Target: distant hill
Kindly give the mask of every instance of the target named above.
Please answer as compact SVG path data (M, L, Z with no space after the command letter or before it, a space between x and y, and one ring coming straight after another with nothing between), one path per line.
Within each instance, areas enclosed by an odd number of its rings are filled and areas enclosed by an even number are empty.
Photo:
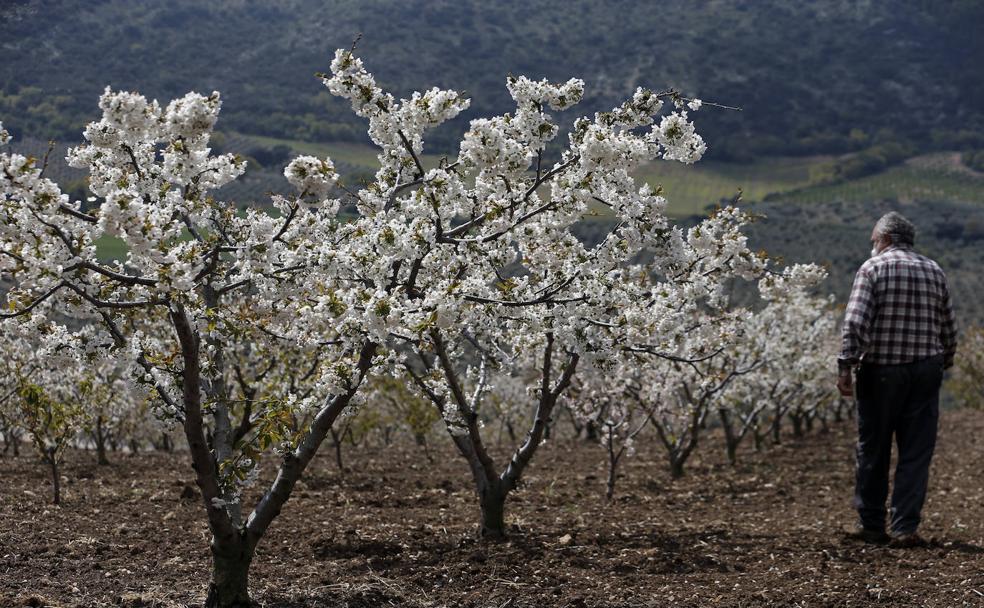
M360 53L382 84L399 94L435 85L467 91L474 99L469 115L430 141L434 152L449 151L468 117L511 109L503 80L508 73L563 79L576 76L586 79L588 96L577 112L587 113L612 106L640 85L678 88L689 94L745 108L741 113L706 108L696 118L718 159L744 159L765 154L830 154L862 149L886 142L902 141L918 150L984 148L984 36L984 3L976 0L667 0L659 2L568 0L489 1L485 0L281 0L167 0L3 0L0 4L0 119L16 133L68 141L77 139L84 123L97 116L96 98L105 86L138 90L163 101L191 90L221 90L225 98L220 130L306 141L365 141L364 128L341 101L332 98L312 74L327 69L334 48L347 47L361 31Z

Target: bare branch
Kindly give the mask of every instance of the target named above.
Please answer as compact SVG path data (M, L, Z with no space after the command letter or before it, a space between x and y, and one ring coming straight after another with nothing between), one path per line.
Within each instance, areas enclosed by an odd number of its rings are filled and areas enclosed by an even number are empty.
M417 155L413 149L411 144L401 129L397 131L397 132L404 147L411 156L416 166L418 173L417 178L423 178L425 171Z
M289 213L280 229L279 230L272 240L275 241L282 241L282 237L288 229L292 221L295 217L299 208L299 205L291 205Z
M30 313L35 308L44 302L58 291L64 287L71 287L68 282L63 281L49 290L44 294L29 304L26 308L10 313L0 313L0 318L15 318Z
M68 272L76 270L87 269L124 284L129 285L138 285L153 286L157 284L157 280L139 276L129 275L123 274L89 261L80 261L64 269L63 272Z
M167 305L166 300L156 299L129 301L112 301L99 299L87 293L81 288L65 281L64 285L76 293L85 300L98 308L129 309L146 307L150 306Z
M68 214L76 218L93 224L99 222L97 217L80 211L73 208L66 204L61 204L58 209L63 212Z

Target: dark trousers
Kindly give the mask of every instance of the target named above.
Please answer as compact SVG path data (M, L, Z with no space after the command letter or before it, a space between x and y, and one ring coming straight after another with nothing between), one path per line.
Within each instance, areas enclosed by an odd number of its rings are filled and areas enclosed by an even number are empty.
M939 391L943 374L943 357L937 356L917 362L899 365L882 365L862 364L857 375L857 395L859 439L857 446L857 471L854 504L858 511L861 525L867 529L884 530L885 526L891 451L893 434L897 444L898 456L891 502L891 530L895 535L916 532L927 491L929 468L936 442L939 411Z

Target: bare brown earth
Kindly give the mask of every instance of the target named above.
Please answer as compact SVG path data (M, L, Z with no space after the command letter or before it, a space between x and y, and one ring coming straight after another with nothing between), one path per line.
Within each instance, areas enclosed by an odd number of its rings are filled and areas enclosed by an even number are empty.
M743 453L744 461L735 470L724 464L712 434L682 480L670 481L659 453L645 448L627 461L614 503L604 502L604 456L599 447L558 440L545 444L523 488L511 498L507 516L515 527L510 541L486 546L473 539L477 511L465 464L445 448L432 466L411 447L349 449L349 472L341 479L327 449L261 544L252 570L252 591L260 606L441 607L811 606L984 606L984 412L948 411L944 413L922 533L931 539L929 547L905 550L865 545L845 539L840 529L852 521L853 427L851 423L773 448L763 454ZM92 453L70 453L65 472L65 504L58 509L45 504L50 490L45 468L29 457L0 459L0 606L145 607L194 606L201 602L207 577L208 539L199 499L181 498L192 477L186 454L118 455L111 467L96 467Z

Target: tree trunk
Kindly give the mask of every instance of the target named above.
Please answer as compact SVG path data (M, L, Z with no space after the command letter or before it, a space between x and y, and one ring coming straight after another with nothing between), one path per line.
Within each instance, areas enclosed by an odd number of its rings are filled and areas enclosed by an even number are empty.
M51 469L53 484L53 505L60 505L60 478L57 463L55 449L49 448L46 452L48 462Z
M506 420L505 424L511 443L515 443L517 439L515 430L511 420Z
M730 412L724 408L719 408L719 415L725 435L726 448L729 464L734 467L737 463L737 448L740 440L735 431L733 423L731 419Z
M613 499L617 476L617 469L618 459L610 459L609 461L607 485L606 486L606 499L610 501Z
M432 456L429 445L427 441L426 435L422 433L416 433L414 437L416 444L421 447L429 464L434 462L433 454Z
M212 572L204 608L249 608L253 605L250 599L248 589L248 573L254 550L243 547L228 554L219 551L213 546Z
M802 438L804 436L803 421L803 416L795 413L790 413L789 417L792 424L794 437L798 438Z
M781 417L777 415L773 419L771 426L772 441L774 445L781 445Z
M757 425L753 428L754 448L756 452L760 452L763 450L766 434L761 432L761 430Z
M96 419L95 440L97 455L97 461L98 465L110 465L106 453L106 437L103 428L103 418L100 414Z
M594 443L598 441L598 431L597 426L592 420L588 420L584 426L585 430L585 440L590 443Z
M487 540L499 540L505 538L506 534L504 519L504 509L506 494L498 489L486 486L480 490L481 521L480 538Z
M8 429L3 435L5 443L3 454L6 457L7 451L12 449L13 455L15 458L19 457L19 445L20 441L19 434L13 429Z
M684 473L684 458L671 456L670 459L670 472L672 478L677 479L683 477Z
M623 449L615 450L613 429L610 429L606 436L607 436L606 446L608 454L608 477L606 487L606 499L611 501L613 497L617 478L617 468Z
M342 436L332 428L330 430L330 434L332 438L336 464L340 473L344 473L344 467L342 449Z
M827 414L822 415L818 415L817 418L820 423L821 431L820 429L821 434L828 434L830 429L829 426Z
M131 456L136 456L139 451L139 442L134 439L130 439L129 445L131 452Z
M733 467L737 465L737 454L738 442L732 438L726 439L726 447L729 464Z
M158 440L150 439L151 445L154 451L170 453L172 450L172 445L170 437L166 432L162 432Z

